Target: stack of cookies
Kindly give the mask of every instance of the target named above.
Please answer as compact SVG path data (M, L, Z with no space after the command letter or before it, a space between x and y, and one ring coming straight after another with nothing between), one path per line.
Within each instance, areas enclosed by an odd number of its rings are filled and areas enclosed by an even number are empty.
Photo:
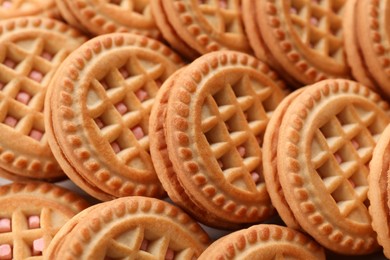
M343 259L347 255L361 259L390 259L389 175L390 165L390 107L386 100L390 100L390 57L389 32L390 0L198 0L56 0L34 1L0 0L0 178L0 259L189 259Z

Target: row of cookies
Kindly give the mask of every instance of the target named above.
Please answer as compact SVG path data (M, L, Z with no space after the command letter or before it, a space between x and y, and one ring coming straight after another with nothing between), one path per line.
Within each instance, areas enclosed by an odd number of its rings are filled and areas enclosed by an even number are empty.
M196 1L174 0L128 1L116 0L102 1L78 0L46 0L42 3L28 3L24 1L15 2L4 0L0 7L0 19L26 15L35 15L40 14L56 18L60 17L70 25L92 36L116 32L130 32L165 41L184 58L190 61L208 52L225 49L234 50L251 54L272 67L287 81L296 87L313 83L326 78L352 78L389 96L390 92L388 87L390 59L386 56L389 49L386 16L388 2L373 0L366 1L348 0L331 1L317 0L263 0L259 1L243 0L204 0Z

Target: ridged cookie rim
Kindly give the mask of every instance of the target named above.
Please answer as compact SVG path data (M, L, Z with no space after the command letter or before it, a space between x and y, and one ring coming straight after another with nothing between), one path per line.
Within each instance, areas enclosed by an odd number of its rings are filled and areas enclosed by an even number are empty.
M265 212L274 207L262 205L262 210L256 209L253 205L249 208L245 205L237 206L233 198L226 198L224 192L218 191L218 188L208 183L207 178L200 170L199 163L193 159L193 155L190 148L188 129L189 105L192 99L197 99L197 95L194 95L197 89L197 85L206 77L212 73L219 65L224 66L235 66L239 64L257 72L275 83L275 88L280 88L280 93L284 93L284 84L270 68L266 64L247 54L234 51L222 51L211 53L204 55L192 64L193 71L188 66L186 69L187 74L179 78L180 84L173 89L176 91L178 98L169 100L166 123L167 140L166 140L173 164L179 180L184 188L187 186L184 181L197 186L197 190L185 188L188 192L202 194L203 197L211 207L219 210L214 211L229 214L230 218L236 216L242 220L243 216L257 219L254 215L262 216L270 214ZM191 194L191 198L199 202L198 198ZM177 164L175 161L181 161Z
M50 87L48 93L49 98L46 99L45 121L47 120L49 127L49 136L48 140L53 147L58 147L61 151L54 149L54 153L62 164L65 172L70 178L74 177L75 182L79 184L81 179L83 188L93 196L103 200L112 199L113 194L106 193L114 188L116 193L122 196L134 194L140 195L145 194L153 194L161 196L163 193L161 186L156 176L152 186L138 180L136 188L131 180L124 180L113 174L97 160L95 158L88 149L83 146L84 142L80 136L84 135L84 128L77 127L77 122L72 121L77 116L72 107L74 101L72 96L78 89L75 87L84 68L98 55L105 51L120 47L127 48L145 48L149 51L158 53L179 67L182 65L180 57L163 44L153 39L133 34L125 33L115 33L96 37L82 45L79 49L71 54L62 65L51 84L56 84L57 87ZM53 121L53 112L58 112L64 120L61 124L65 130L59 129L55 130L54 127L58 128ZM61 87L61 92L58 96L58 108L53 105L53 92ZM67 137L59 141L60 133L67 133ZM64 147L73 147L68 151L64 151ZM85 178L84 174L86 171L90 177ZM71 153L73 159L69 159ZM103 193L101 187L105 187ZM108 188L114 185L113 188Z
M299 144L303 138L300 133L305 121L313 107L323 99L336 94L351 94L365 99L374 104L388 116L390 112L388 103L382 100L380 96L368 88L356 82L344 79L330 80L319 82L307 88L293 103L287 111L288 118L282 122L281 128L284 132L279 141L278 150L283 158L278 160L278 167L280 174L281 184L286 194L286 198L293 212L298 214L294 214L298 221L306 231L312 234L320 244L325 245L336 252L347 254L366 254L371 252L377 248L376 236L373 230L366 239L358 237L354 238L347 234L345 235L319 212L318 212L305 187L305 179L299 174L301 166L305 163L300 163L298 158L300 149ZM370 223L366 223L367 228L371 227ZM287 149L283 151L283 145Z

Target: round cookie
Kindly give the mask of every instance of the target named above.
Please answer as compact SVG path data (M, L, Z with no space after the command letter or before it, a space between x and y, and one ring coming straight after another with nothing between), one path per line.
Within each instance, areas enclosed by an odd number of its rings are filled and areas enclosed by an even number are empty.
M299 225L319 243L330 250L343 254L357 255L370 253L377 249L376 235L371 226L371 218L368 212L369 201L367 197L369 168L368 164L372 158L372 153L380 135L390 122L389 112L389 105L370 89L353 81L339 79L322 81L308 87L294 100L285 113L279 132L279 137L277 147L277 169L281 186L286 200Z
M62 15L69 23L94 35L99 35L117 32L128 32L159 39L160 33L155 24L154 19L151 14L150 5L149 0L140 1L132 0L131 1L125 0L56 0L57 4Z
M212 243L202 254L198 259L201 260L216 259L220 260L237 259L261 259L265 260L280 259L299 259L303 260L310 259L326 260L324 249L310 238L295 230L287 227L267 224L255 225L247 229L240 230L229 234Z
M149 153L149 114L159 87L171 74L183 65L179 57L168 48L159 42L145 37L126 33L116 33L93 38L70 55L64 62L52 82L47 94L45 120L48 126L49 143L64 172L79 186L91 195L101 200L106 200L129 195L162 196L164 192L155 172Z
M390 41L390 27L389 23L390 9L390 1L378 1L368 0L366 1L357 1L356 6L356 34L362 37L357 37L357 38L363 58L371 78L384 93L390 98L390 60L389 56L390 46L389 39Z
M14 180L39 179L54 180L64 176L50 149L47 138L43 115L46 90L55 72L68 54L81 45L86 39L73 29L58 21L47 18L32 17L5 20L0 22L0 149L0 176Z
M156 23L164 38L170 45L173 48L179 53L185 57L190 60L196 59L199 55L198 52L193 49L184 42L180 37L175 30L170 24L166 15L163 4L163 0L154 0L150 2L152 13Z
M229 0L215 1L205 0L197 1L175 0L165 0L160 2L162 2L164 14L167 18L169 25L176 31L177 35L191 48L202 54L223 49L233 50L250 53L251 51L244 29L241 16L241 0ZM164 26L162 23L157 26ZM175 45L174 40L171 45ZM165 39L170 41L170 38ZM163 27L161 30L164 31Z
M45 259L114 259L128 257L136 259L176 259L190 260L198 257L205 250L209 243L209 236L202 230L201 226L178 208L166 202L151 198L132 196L134 197L121 198L108 202L103 203L78 215L66 225L58 233L63 239L54 238L53 242L45 255Z
M63 188L47 183L31 182L33 183L14 183L0 187L0 202L1 206L0 217L0 259L13 259L18 260L31 258L41 259L52 239L59 229L70 219L88 206L87 202L77 195Z
M378 241L380 245L382 245L384 253L387 258L390 258L390 225L389 210L390 206L389 191L389 176L388 174L390 166L390 124L383 132L374 150L371 162L370 163L369 186L368 196L370 203L369 211L372 218L372 225L378 236Z
M303 92L304 88L301 88L291 93L285 98L282 101L277 107L273 113L265 131L264 137L262 158L263 160L263 170L264 180L273 205L279 213L279 215L287 226L294 229L300 229L300 225L296 220L284 196L279 180L277 165L277 149L280 127L284 117L284 114L288 108L295 99L298 96Z
M284 85L268 67L249 55L231 51L219 51L204 55L193 62L165 83L153 108L151 118L160 118L151 122L150 128L151 142L159 141L151 146L151 152L158 176L173 201L185 209L201 222L215 227L232 228L261 221L267 218L274 212L263 180L261 156L261 147L266 126L273 111L285 95Z
M265 0L263 1L256 1L256 16L261 35L267 47L278 64L275 68L282 67L283 71L287 72L290 77L304 84L310 84L326 78L349 78L349 70L344 56L342 19L346 0L325 2L308 0L302 1Z
M56 7L55 0L43 0L39 1L29 0L18 1L12 0L3 0L0 4L0 20L15 18L23 16L30 16L39 15L48 17L55 18L59 17L59 13Z

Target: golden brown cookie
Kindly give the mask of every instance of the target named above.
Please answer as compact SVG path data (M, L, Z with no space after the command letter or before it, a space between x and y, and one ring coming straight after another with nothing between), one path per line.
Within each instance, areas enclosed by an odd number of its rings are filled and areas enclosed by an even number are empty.
M263 40L275 60L279 64L274 68L278 69L279 65L282 69L281 73L286 71L290 77L304 84L310 84L326 78L349 78L349 70L344 56L342 19L346 0L334 1L291 0L287 1L283 0L264 0L262 1L256 1L256 19Z
M162 196L164 192L155 172L149 153L149 114L160 85L175 71L183 65L181 59L168 48L156 40L127 33L116 33L93 38L78 49L63 63L50 86L46 100L47 109L45 117L48 127L49 141L55 155L66 174L79 186L93 196L101 200L107 200L128 195Z
M373 82L390 98L390 60L389 56L390 46L389 39L390 41L390 26L388 21L390 13L390 1L378 1L368 0L366 1L357 1L355 14L356 16L356 31L358 44L369 75L370 75L369 79ZM352 63L351 67L358 66L359 63ZM366 75L362 75L363 78Z
M266 224L255 225L247 229L240 230L229 234L212 243L202 254L198 260L205 260L214 259L218 260L239 259L260 259L264 260L283 259L297 259L305 260L310 259L325 260L325 253L323 248L310 238L295 230L287 227Z
M0 3L0 20L20 17L25 16L33 16L38 15L53 18L59 17L59 12L57 8L54 0L43 0L39 1L29 0L2 0Z
M381 133L390 122L389 105L370 89L356 82L338 79L322 81L308 87L294 100L284 114L284 118L280 126L277 148L277 171L284 196L294 216L301 227L319 243L330 250L343 254L357 255L370 253L377 249L376 235L371 226L371 218L368 212L369 201L367 197L368 186L369 164L375 146Z
M59 9L62 15L69 23L77 28L83 28L83 30L89 32L94 35L99 35L117 32L128 32L159 39L160 33L155 24L154 19L151 14L150 5L149 0L138 1L136 0L68 0L56 0Z
M13 259L17 260L28 259L41 259L52 239L58 230L70 219L75 215L88 206L87 202L77 195L67 190L48 183L43 183L34 182L30 183L15 183L3 186L0 186L0 202L1 206L0 215L0 259Z
M244 224L258 222L267 218L274 212L265 186L262 173L261 150L265 128L273 111L285 95L283 84L267 66L249 55L231 51L220 51L204 55L196 60L166 82L153 109L151 118L156 118L160 120L151 120L150 128L152 157L159 177L172 200L184 208L200 221L216 227L231 228Z
M250 53L251 51L244 29L241 16L241 0L225 0L221 1L203 0L199 1L181 0L166 0L161 1L164 13L156 15L165 15L169 24L167 25L172 27L178 37L183 41L191 48L202 54L217 50L226 49ZM177 44L175 38L168 37L165 39L173 45ZM158 23L161 31L168 30L162 27L168 26L164 23Z
M51 180L61 178L65 176L51 153L47 138L43 115L46 90L55 72L68 54L81 45L86 39L73 29L58 21L47 18L29 17L5 20L0 22L0 161L0 176L14 180L37 179L44 179Z
M265 131L264 137L262 158L263 160L264 180L273 205L276 209L282 219L288 227L295 229L300 229L300 225L296 220L286 200L281 186L280 185L277 166L277 150L280 126L284 117L284 114L295 98L301 94L304 88L296 90L290 94L280 103L272 114L272 115Z
M196 222L178 208L166 202L151 198L134 196L114 200L100 204L81 213L71 220L58 233L62 239L55 237L46 254L44 259L92 259L96 260L125 258L136 259L178 259L189 260L196 259L205 250L209 243L208 235Z
M175 29L170 25L168 18L163 5L163 0L152 0L150 4L153 16L158 27L162 34L164 39L179 53L183 56L190 60L192 60L200 56L197 51L193 49L184 41L180 37L177 33Z
M370 203L369 211L372 218L372 225L378 236L378 241L380 245L382 245L384 253L387 258L390 258L390 219L389 215L390 201L389 197L390 193L389 184L390 154L390 125L383 132L374 150L371 162L370 163L369 186L368 196Z

